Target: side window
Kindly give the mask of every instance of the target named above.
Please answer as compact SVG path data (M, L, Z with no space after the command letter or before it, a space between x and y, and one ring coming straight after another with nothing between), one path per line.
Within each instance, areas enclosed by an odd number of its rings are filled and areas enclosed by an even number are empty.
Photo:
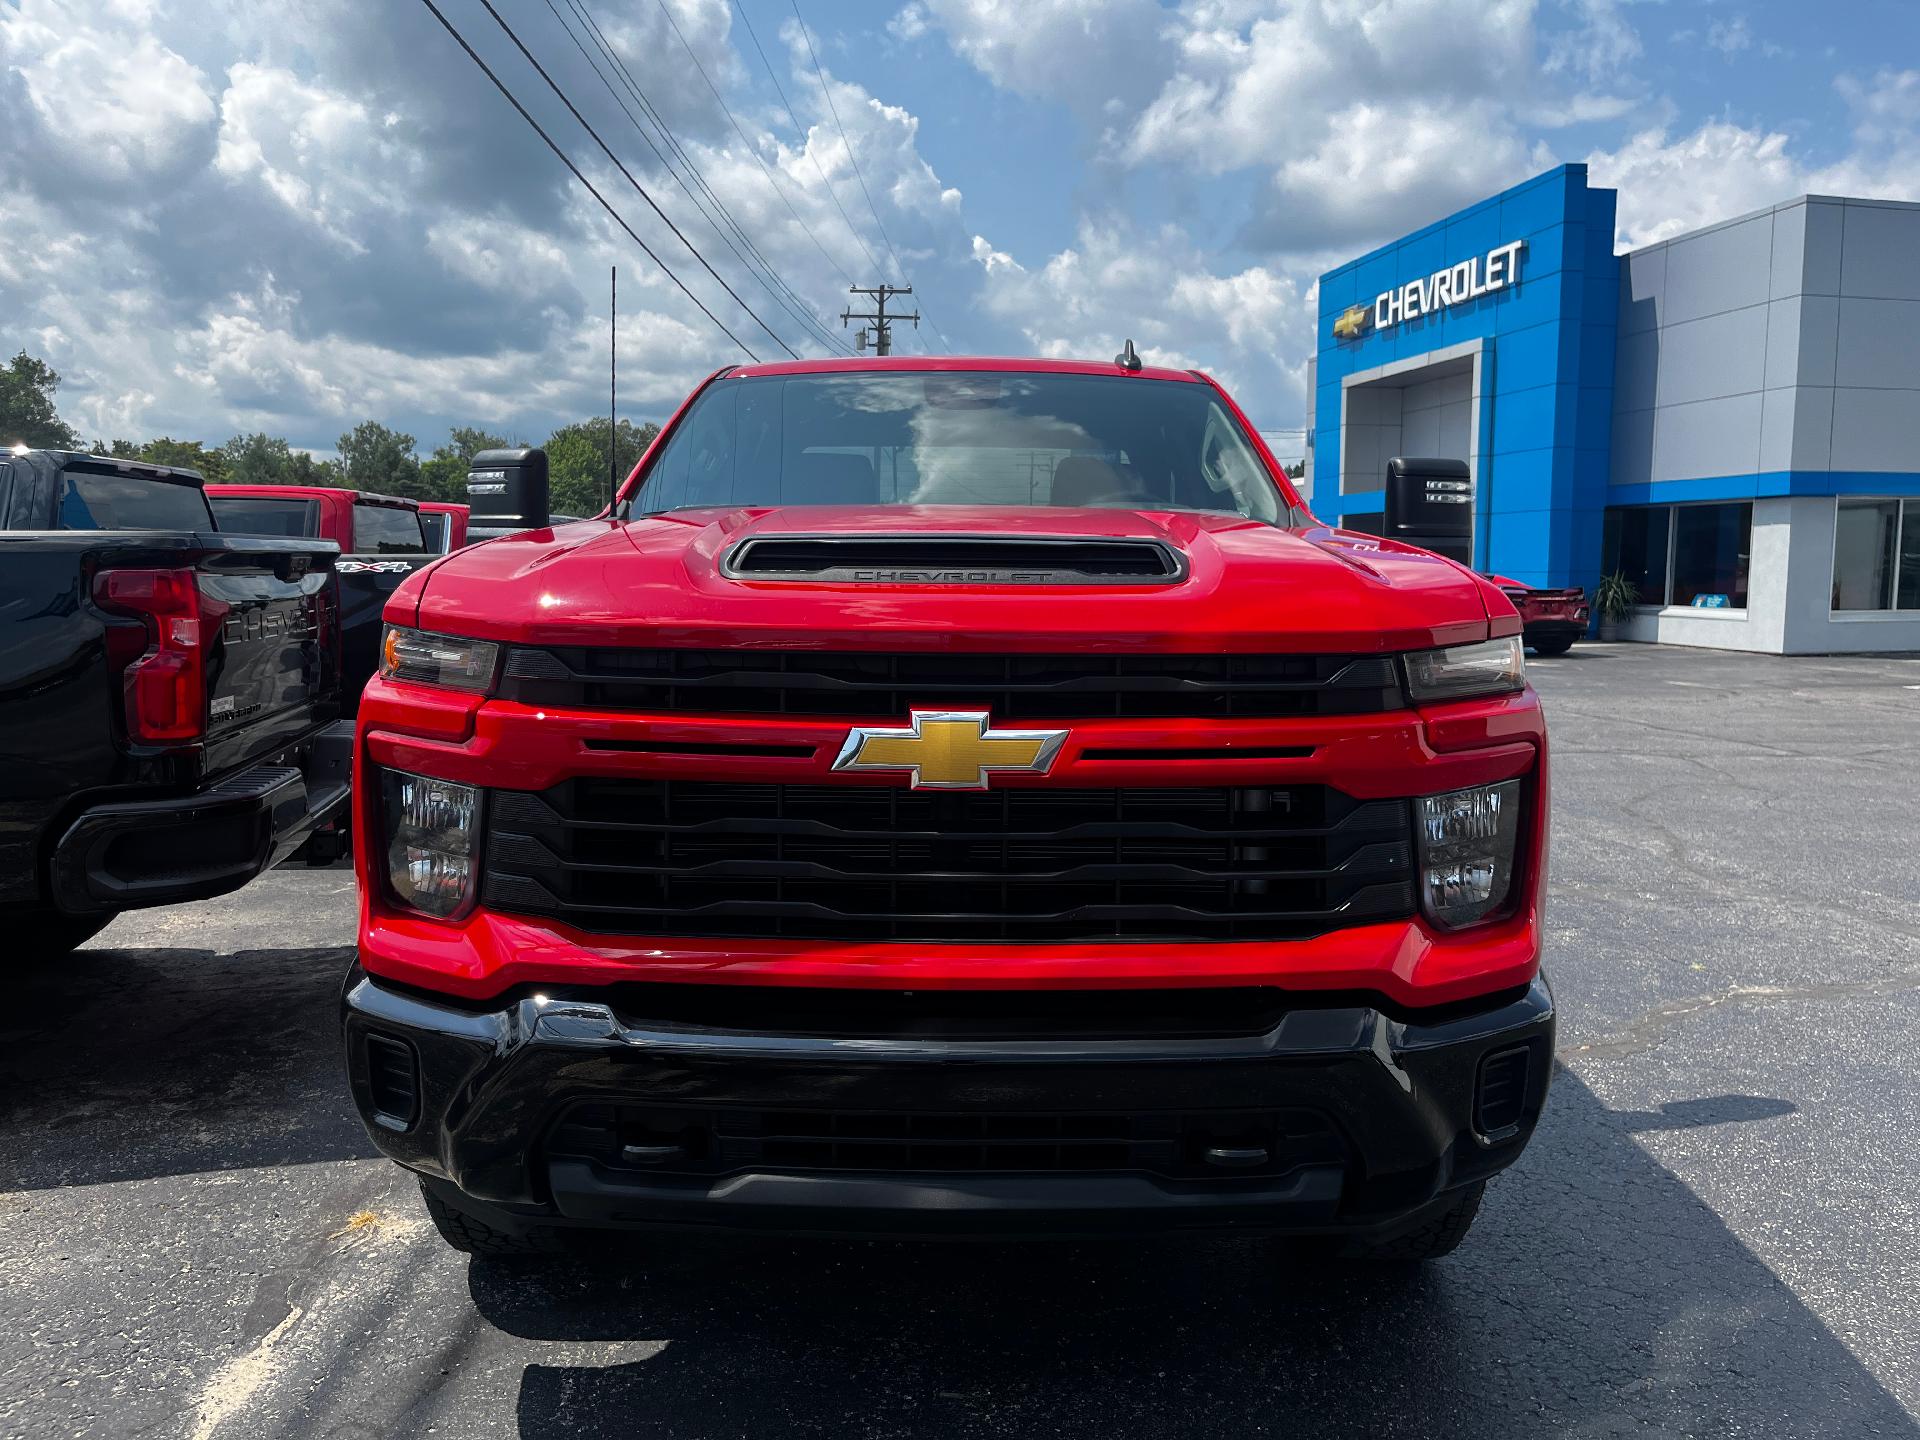
M353 548L355 554L422 554L427 549L417 509L406 507L356 502L353 508L354 527Z
M10 507L12 500L13 476L13 465L8 461L0 460L0 529L8 528L11 522Z
M702 396L677 429L650 470L638 498L638 509L649 512L704 505L729 504L733 485L736 433L740 386L721 381Z
M209 498L219 529L224 532L267 536L312 537L318 534L318 501L296 499L275 499L214 495Z
M1209 404L1201 441L1200 475L1214 497L1228 497L1236 503L1224 507L1215 502L1205 508L1235 508L1254 518L1274 522L1279 515L1278 494L1260 462L1227 415L1215 404Z

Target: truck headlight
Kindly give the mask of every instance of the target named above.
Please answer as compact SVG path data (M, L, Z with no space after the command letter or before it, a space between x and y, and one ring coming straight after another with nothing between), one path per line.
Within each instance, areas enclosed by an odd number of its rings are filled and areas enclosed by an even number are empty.
M499 647L493 643L431 633L389 624L384 631L380 662L381 677L434 686L484 692L491 688L496 668Z
M1522 637L1516 635L1467 645L1409 653L1404 657L1410 693L1415 702L1492 695L1521 690L1525 684Z
M1503 904L1511 885L1518 832L1521 781L1513 780L1416 799L1422 905L1429 917L1445 928L1455 928L1479 921Z
M389 885L396 899L431 916L448 919L464 911L472 902L476 879L479 830L484 792L478 788L395 770L381 771L383 824L387 847Z

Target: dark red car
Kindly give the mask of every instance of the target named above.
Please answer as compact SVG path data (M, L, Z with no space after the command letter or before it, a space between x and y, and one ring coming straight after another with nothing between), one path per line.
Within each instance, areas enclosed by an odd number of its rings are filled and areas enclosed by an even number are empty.
M1496 575L1488 577L1513 604L1522 621L1524 643L1541 656L1550 657L1566 653L1577 639L1585 635L1589 629L1590 608L1586 592L1578 587L1559 589L1535 589L1506 577Z
M1495 586L1447 559L1318 524L1232 401L1204 375L1114 363L901 358L731 367L706 381L645 454L609 515L469 546L405 581L387 605L383 665L358 711L359 966L343 1003L352 1095L379 1148L420 1175L429 1211L450 1244L486 1254L541 1248L578 1229L684 1227L940 1234L1208 1228L1321 1236L1329 1252L1424 1260L1459 1243L1489 1178L1521 1154L1549 1087L1555 1011L1540 969L1549 801L1546 724L1524 674L1517 613Z

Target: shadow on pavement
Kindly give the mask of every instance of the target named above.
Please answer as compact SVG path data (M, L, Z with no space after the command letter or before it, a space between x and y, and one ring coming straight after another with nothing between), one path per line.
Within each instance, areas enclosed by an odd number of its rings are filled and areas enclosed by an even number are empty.
M347 1091L338 1036L338 995L353 952L337 948L249 950L225 954L197 950L88 948L53 962L24 962L10 971L11 1002L0 1022L0 1190L27 1190L244 1167L373 1156Z
M1668 1106L1660 1116L1611 1114L1572 1074L1559 1074L1543 1128L1518 1170L1495 1182L1475 1233L1455 1256L1413 1274L1291 1268L1270 1242L1200 1239L1092 1245L924 1245L659 1238L631 1254L530 1268L475 1261L468 1286L481 1315L511 1335L549 1342L654 1342L657 1354L622 1364L528 1365L517 1401L521 1433L536 1440L638 1433L693 1439L745 1435L1347 1436L1914 1435L1920 1428L1808 1308L1682 1184L1629 1138L1644 1123L1722 1123L1786 1113L1784 1102L1732 1096Z

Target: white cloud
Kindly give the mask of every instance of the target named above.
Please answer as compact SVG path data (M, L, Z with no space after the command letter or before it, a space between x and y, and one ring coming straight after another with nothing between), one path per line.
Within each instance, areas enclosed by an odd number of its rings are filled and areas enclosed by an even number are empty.
M1621 12L1618 0L1560 0L1561 8L1576 17L1572 27L1552 37L1547 44L1543 67L1548 74L1569 73L1582 76L1590 83L1605 85L1621 75L1644 52L1639 36Z
M981 236L973 237L973 254L985 280L982 307L1020 332L1028 352L1050 357L1103 358L1118 352L1129 337L1149 364L1207 370L1262 414L1296 414L1303 398L1304 359L1310 348L1313 320L1296 278L1257 264L1224 274L1209 267L1209 259L1178 226L1142 232L1117 215L1084 220L1073 243L1031 270Z
M1730 61L1736 53L1749 49L1753 46L1753 36L1747 17L1739 14L1730 21L1715 20L1709 27L1706 36L1707 47L1720 53Z
M1291 253L1385 236L1520 177L1525 151L1509 105L1488 97L1527 94L1534 71L1534 0L1494 0L1466 8L1440 0L1305 0L1282 7L1256 6L1241 0L1197 0L1161 15L1157 42L1104 66L1118 76L1152 80L1151 98L1127 112L1103 111L1101 132L1110 157L1126 167L1168 166L1183 176L1249 171L1266 174L1269 184L1246 238ZM955 44L993 77L1009 73L1025 39L1001 6L974 5L969 12L976 25ZM989 14L1007 25L991 44L976 32ZM1109 90L1130 93L1115 79Z
M371 415L434 443L447 425L477 421L531 435L604 405L607 265L620 265L622 407L658 416L734 350L581 189L418 6L386 11L378 24L353 0L306 0L263 23L260 11L223 0L170 8L135 0L29 0L0 14L0 124L15 123L0 156L11 229L0 262L8 312L63 374L62 411L90 437L195 435L214 443L241 429L264 428L322 450L347 426ZM835 264L866 281L873 275L814 166L824 167L867 245L884 255L853 176L851 156L812 82L811 65L789 56L783 83L809 127L798 139L755 106L727 0L668 0L680 34L653 2L597 15L607 40L675 130L691 188L718 196L751 243L712 228L645 144L563 32L537 7L510 10L511 21L616 151L746 301L802 354L822 349L785 305L818 317L845 292ZM836 77L832 92L880 215L902 257L944 298L955 275L972 280L958 194L919 155L917 116ZM514 86L639 232L738 335L764 354L779 354L543 91L536 79ZM454 18L490 56L507 44L478 10ZM775 267L782 282L761 284L727 242ZM743 143L687 51L725 93L747 137ZM79 204L76 182L112 196L113 209Z
M899 40L910 43L924 37L930 28L924 5L918 0L911 0L887 24L888 31Z
M1155 0L919 0L908 8L922 30L929 21L941 27L954 49L999 87L1029 97L1061 101L1086 118L1097 118L1117 103L1133 110L1150 96L1164 70L1160 33L1167 20Z
M68 182L108 187L134 179L172 176L200 161L211 140L215 108L201 71L151 33L140 33L144 13L133 6L119 13L61 0L24 0L15 11L0 11L0 54L6 58L5 77L20 89L19 127L7 143L40 152L33 158L46 174L62 174Z
M1618 188L1618 241L1628 248L1654 242L1807 192L1905 200L1920 196L1920 71L1882 71L1868 80L1843 76L1835 84L1853 116L1852 147L1843 157L1823 164L1810 161L1786 133L1714 120L1676 138L1664 126L1641 130L1612 151L1595 151L1587 157L1592 183Z

